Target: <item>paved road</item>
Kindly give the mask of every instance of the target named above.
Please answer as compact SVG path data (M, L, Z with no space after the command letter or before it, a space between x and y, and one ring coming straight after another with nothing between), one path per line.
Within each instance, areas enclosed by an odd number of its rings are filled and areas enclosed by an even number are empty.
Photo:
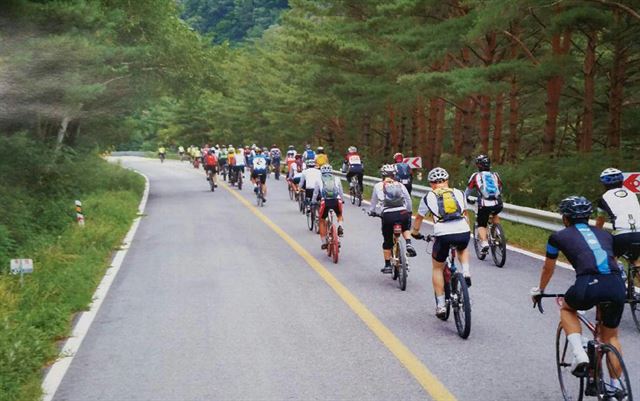
M142 171L150 178L150 195L145 215L122 267L89 332L55 396L55 400L416 400L443 399L445 393L432 390L441 382L458 400L558 400L560 396L555 370L554 341L558 314L550 301L545 316L532 309L527 295L530 287L537 284L541 261L511 252L505 269L472 259L473 326L469 340L458 338L454 323L436 320L430 277L430 258L419 244L419 256L413 259L407 292L401 292L390 278L379 273L381 263L379 220L368 217L357 208L346 204L345 236L340 263L334 266L320 249L318 237L308 232L303 216L296 212L283 183L270 179L267 205L259 211L271 222L267 224L230 191L253 203L254 197L250 190L222 189L210 194L203 173L178 162L130 158L123 158L123 164ZM621 328L624 351L636 394L640 395L640 339L626 311ZM572 280L573 272L558 267L550 290L564 291ZM360 318L370 312L379 325ZM286 242L273 226L280 228L290 239ZM342 284L346 293L333 289ZM296 252L290 241L302 247ZM361 307L344 302L346 297ZM434 374L425 379L419 372Z

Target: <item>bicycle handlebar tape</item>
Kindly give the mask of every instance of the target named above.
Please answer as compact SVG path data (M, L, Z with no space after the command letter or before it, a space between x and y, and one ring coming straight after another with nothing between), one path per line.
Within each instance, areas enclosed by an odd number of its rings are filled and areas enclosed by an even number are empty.
M78 223L79 226L84 227L85 223L85 220L84 215L82 209L82 204L80 200L76 200L75 202L76 212L76 219Z

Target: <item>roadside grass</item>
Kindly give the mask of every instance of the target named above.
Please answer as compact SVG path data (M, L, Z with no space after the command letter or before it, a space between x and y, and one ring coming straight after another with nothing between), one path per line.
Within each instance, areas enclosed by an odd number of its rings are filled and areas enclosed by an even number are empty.
M87 183L82 198L86 224L83 229L74 222L73 198L63 200L68 209L58 210L63 216L52 216L67 221L61 230L40 234L31 232L32 238L10 250L11 257L32 258L34 262L34 273L26 276L24 286L20 285L19 277L7 275L5 265L0 278L0 401L35 401L41 398L42 367L56 360L59 351L57 342L69 335L73 314L87 309L94 291L109 265L112 253L120 244L137 213L137 208L144 185L144 179L136 174L94 158L74 164L76 174L86 176L77 178Z

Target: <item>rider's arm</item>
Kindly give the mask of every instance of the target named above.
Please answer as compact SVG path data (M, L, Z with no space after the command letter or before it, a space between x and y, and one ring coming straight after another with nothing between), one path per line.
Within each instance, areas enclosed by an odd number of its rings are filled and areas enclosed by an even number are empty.
M305 175L303 172L300 176L300 181L298 185L299 188L303 188L305 183Z
M539 286L540 290L544 290L553 276L559 251L555 237L555 234L552 234L549 238L547 245L546 256L542 269Z
M372 213L374 213L375 212L379 201L377 193L378 192L377 189L378 184L376 184L373 188L372 194L370 202L370 208L369 212Z
M419 234L421 227L423 221L425 216L428 215L429 211L426 201L426 194L420 201L417 214L414 223L413 227L412 234L415 235Z
M598 201L597 209L596 226L597 227L602 229L609 215L606 209L608 208L606 204L602 198L601 197Z
M313 194L311 198L313 204L317 199L320 192L320 183L316 183L314 187Z

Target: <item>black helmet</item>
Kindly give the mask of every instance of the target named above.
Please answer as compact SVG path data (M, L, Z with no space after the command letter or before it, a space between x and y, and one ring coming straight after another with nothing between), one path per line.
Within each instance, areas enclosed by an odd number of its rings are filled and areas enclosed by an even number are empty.
M593 206L589 200L582 196L571 196L566 198L561 201L558 208L561 214L573 220L584 219L588 219L591 215L593 211Z
M482 154L478 156L477 156L475 160L476 166L477 166L479 170L489 170L491 166L491 162L489 157L486 155Z

